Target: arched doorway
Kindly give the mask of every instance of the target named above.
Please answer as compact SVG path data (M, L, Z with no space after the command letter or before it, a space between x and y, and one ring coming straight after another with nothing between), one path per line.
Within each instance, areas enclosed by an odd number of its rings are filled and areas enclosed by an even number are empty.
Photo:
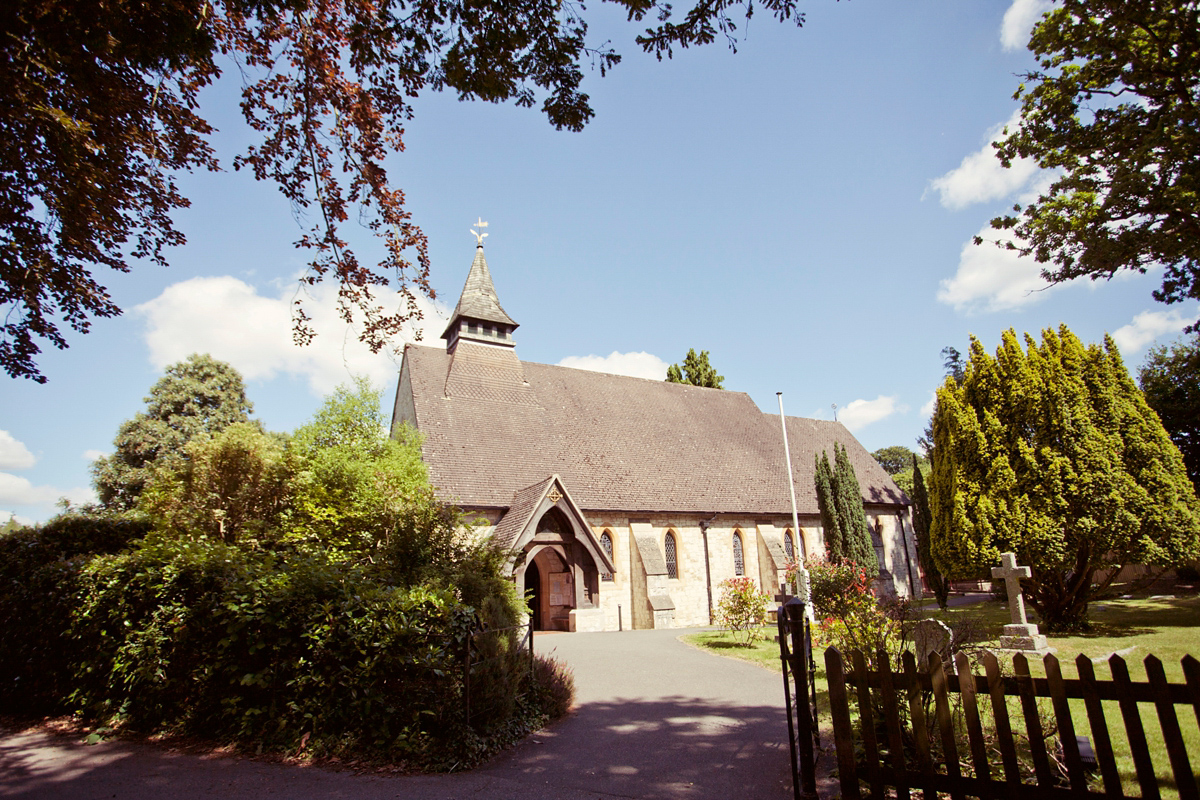
M576 607L575 580L572 567L557 546L542 546L536 550L525 571L525 586L533 592L530 600L535 630L554 630L565 631L570 629L570 612Z
M535 630L544 630L541 611L541 603L543 595L541 581L541 575L535 560L529 563L525 571L524 584L524 596L526 597Z

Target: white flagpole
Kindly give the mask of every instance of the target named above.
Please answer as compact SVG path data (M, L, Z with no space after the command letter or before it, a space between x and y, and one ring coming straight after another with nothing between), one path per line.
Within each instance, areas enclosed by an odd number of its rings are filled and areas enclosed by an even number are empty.
M796 542L800 547L800 551L795 554L798 566L796 594L805 604L806 615L812 621L813 613L810 600L809 575L802 558L805 550L803 542L803 534L799 526L793 474L782 397L782 392L777 392L784 446L793 521L793 534Z

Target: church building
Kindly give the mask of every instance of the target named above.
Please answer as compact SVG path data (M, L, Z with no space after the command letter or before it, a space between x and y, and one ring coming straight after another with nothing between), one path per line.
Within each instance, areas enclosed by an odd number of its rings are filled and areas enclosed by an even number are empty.
M536 629L582 631L699 626L712 623L723 580L747 576L771 595L778 591L789 559L824 555L824 544L814 484L814 455L843 444L855 469L881 572L876 588L887 594L921 596L909 499L846 428L837 422L786 417L799 524L794 528L780 417L760 410L748 394L521 361L515 347L516 322L502 309L486 262L481 238L460 298L439 347L409 345L404 352L394 408L393 429L407 422L423 435L423 456L438 497L461 507L471 520L483 520L492 536L510 550L516 587L529 596Z

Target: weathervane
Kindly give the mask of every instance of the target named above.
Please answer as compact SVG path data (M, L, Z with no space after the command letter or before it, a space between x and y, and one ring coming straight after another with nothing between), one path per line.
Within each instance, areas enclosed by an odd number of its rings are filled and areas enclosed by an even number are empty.
M471 233L476 237L478 246L483 247L483 239L489 234L485 232L483 233L471 229ZM472 228L486 228L489 224L484 221L480 217L477 222Z

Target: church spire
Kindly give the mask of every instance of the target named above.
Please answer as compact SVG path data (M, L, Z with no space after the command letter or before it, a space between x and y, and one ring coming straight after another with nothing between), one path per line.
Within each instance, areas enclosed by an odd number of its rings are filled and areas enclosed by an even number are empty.
M512 333L518 325L501 307L492 280L484 254L483 239L487 234L471 231L477 238L476 253L460 298L447 328L441 337L447 340L447 351L452 353L461 338L509 348L514 347ZM487 223L480 220L475 227L484 228Z

